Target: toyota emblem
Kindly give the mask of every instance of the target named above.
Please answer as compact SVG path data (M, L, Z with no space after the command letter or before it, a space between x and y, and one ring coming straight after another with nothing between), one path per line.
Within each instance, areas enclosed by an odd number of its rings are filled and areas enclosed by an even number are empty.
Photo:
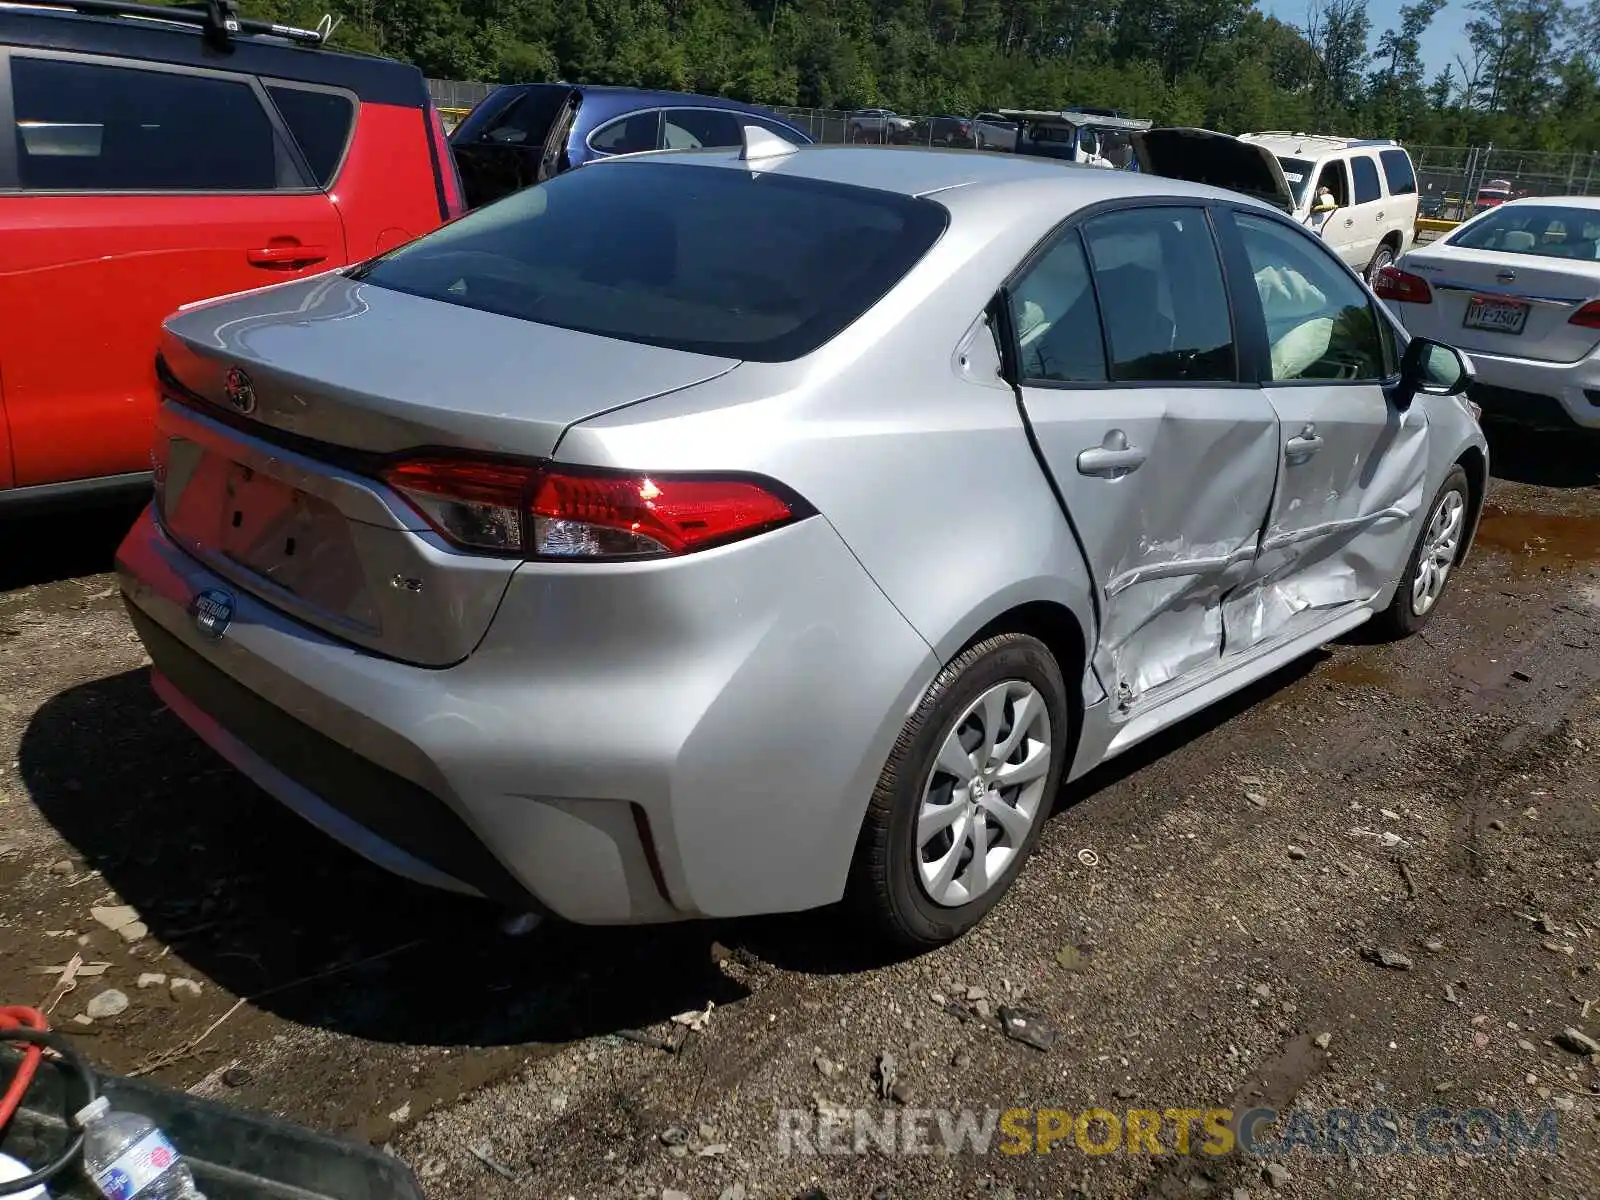
M1499 282L1506 283L1514 282L1516 278L1516 271L1509 269L1501 269L1496 273L1496 278Z
M248 414L254 411L256 404L256 399L251 378L241 367L234 366L227 371L224 383L224 389L227 400L233 408L242 414Z

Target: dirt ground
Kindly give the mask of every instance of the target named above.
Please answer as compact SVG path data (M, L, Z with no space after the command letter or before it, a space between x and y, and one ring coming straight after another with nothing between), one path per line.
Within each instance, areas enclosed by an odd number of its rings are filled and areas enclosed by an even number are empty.
M407 885L366 865L260 794L194 739L157 701L107 567L129 512L56 516L0 529L0 1002L46 1002L75 953L88 965L51 1014L98 1063L389 1148L414 1166L430 1197L634 1198L943 1197L1415 1196L1600 1197L1600 1066L1561 1044L1567 1027L1600 1038L1600 449L1563 439L1496 436L1496 479L1476 552L1425 635L1396 646L1338 643L1068 789L1020 884L984 925L955 946L900 963L869 960L837 913L635 931L550 927L509 939L488 908ZM1558 1146L1514 1155L1454 1143L1441 1155L1083 1153L1070 1135L1049 1153L783 1154L779 1112L1031 1109L1247 1109L1388 1109L1403 1132L1427 1108L1555 1111ZM1044 1052L1001 1035L999 1006L1027 1009L1059 1036ZM672 1016L713 1007L674 1054L645 1043L675 1031ZM86 1008L107 988L126 993L127 1011L83 1024ZM114 932L90 911L132 905L145 928ZM880 1099L877 1062L892 1056L899 1090Z

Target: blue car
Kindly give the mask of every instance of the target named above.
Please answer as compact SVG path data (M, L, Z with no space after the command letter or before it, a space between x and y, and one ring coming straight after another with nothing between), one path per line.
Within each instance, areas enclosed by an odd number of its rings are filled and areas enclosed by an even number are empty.
M660 149L686 149L740 146L743 142L742 125L755 124L799 146L812 143L810 135L766 110L737 101L683 93L594 85L538 83L502 86L479 103L455 130L449 141L463 182L468 207L477 207L600 157Z

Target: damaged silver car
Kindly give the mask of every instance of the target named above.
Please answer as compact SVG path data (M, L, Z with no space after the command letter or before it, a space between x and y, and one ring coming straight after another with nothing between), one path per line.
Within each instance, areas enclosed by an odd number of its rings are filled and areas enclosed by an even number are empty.
M1019 156L790 145L751 129L743 149L645 155L588 166L502 200L359 267L187 307L165 324L154 502L118 551L121 582L164 702L235 766L312 823L383 866L424 882L598 924L801 910L848 899L885 935L922 947L957 937L997 904L1033 849L1061 784L1360 624L1403 636L1430 621L1472 538L1487 483L1487 447L1464 395L1471 365L1451 348L1407 336L1328 247L1271 205L1229 189Z

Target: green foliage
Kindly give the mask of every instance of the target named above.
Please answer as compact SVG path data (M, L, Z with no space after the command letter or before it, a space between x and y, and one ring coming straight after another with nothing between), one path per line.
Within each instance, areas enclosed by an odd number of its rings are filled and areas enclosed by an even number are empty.
M506 82L555 79L689 90L772 104L841 108L887 105L905 113L967 112L1000 106L1110 105L1162 122L1236 131L1274 127L1396 138L1429 144L1484 143L1564 150L1600 150L1600 0L1410 0L1393 29L1373 30L1364 0L1310 0L1301 28L1265 16L1251 0L243 0L244 13L311 26L327 10L340 20L333 44L412 60L432 77ZM1472 52L1429 80L1420 57L1420 39L1442 10L1465 27Z

